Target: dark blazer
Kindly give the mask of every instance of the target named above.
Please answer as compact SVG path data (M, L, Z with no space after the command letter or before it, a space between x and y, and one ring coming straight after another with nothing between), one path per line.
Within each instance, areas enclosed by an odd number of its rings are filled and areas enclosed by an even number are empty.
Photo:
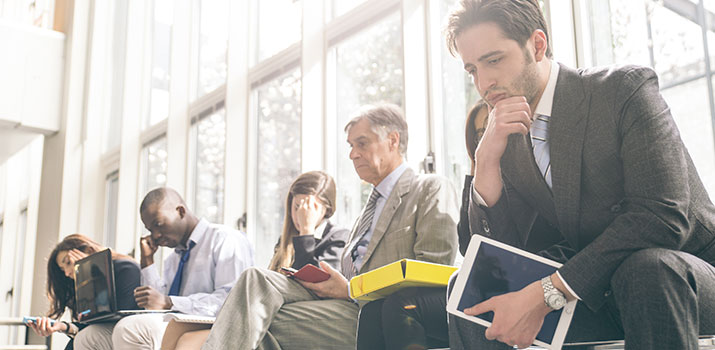
M471 238L471 232L469 226L469 207L473 176L471 175L465 175L464 185L463 187L459 221L457 225L457 229L459 240L459 248L462 256L466 255L466 250Z
M115 285L117 308L119 310L135 310L140 309L136 303L134 295L134 289L138 287L141 283L141 271L139 265L133 260L123 259L113 260L113 264L115 279Z
M472 196L469 215L471 231L535 252L545 248L544 243L561 244L574 254L565 254L567 261L559 271L569 285L590 309L598 310L608 296L611 277L622 261L638 250L650 248L663 248L688 252L710 263L715 264L715 209L706 192L680 136L669 109L659 92L656 74L649 68L627 66L574 70L562 65L558 76L550 121L549 138L553 188L549 190L539 172L526 135L511 135L501 163L504 188L500 200L491 208L480 207Z
M313 236L294 236L292 239L295 253L292 268L299 269L309 263L319 267L319 261L324 261L336 269L340 270L340 257L345 246L349 234L349 230L335 226L328 220L321 239L317 239Z

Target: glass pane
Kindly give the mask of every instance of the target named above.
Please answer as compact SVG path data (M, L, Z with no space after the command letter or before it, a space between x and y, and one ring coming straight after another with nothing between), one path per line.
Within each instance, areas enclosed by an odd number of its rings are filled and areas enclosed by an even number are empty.
M302 31L302 1L298 0L255 0L258 22L256 47L255 64L266 58L270 57L300 40Z
M672 114L677 124L682 138L695 164L701 179L712 199L715 194L715 173L715 145L713 139L713 131L707 91L706 80L704 78L685 84L661 91L671 109Z
M153 44L151 72L151 89L149 117L146 120L145 127L151 126L168 117L169 105L170 60L171 52L171 36L173 20L173 0L154 0Z
M225 109L222 108L201 119L192 126L196 136L194 165L195 163L194 192L194 212L197 216L206 218L209 222L218 223L223 223L224 187L225 132Z
M442 92L442 107L444 122L443 148L445 153L442 158L444 167L443 172L453 183L456 189L462 190L464 175L469 174L471 165L468 155L465 148L464 131L467 114L472 107L480 97L469 76L465 71L459 58L451 56L445 44L441 44ZM441 27L446 26L447 16L458 2L457 0L452 0L448 2L440 2L440 16L442 20Z
M115 248L116 240L117 211L118 201L118 172L115 172L108 176L105 182L105 216L104 239L104 244L106 247Z
M297 69L255 89L255 105L252 109L256 111L258 132L257 143L258 154L256 215L257 219L256 228L256 266L267 266L275 245L281 232L285 209L284 202L291 183L300 174L301 164L301 77L300 70Z
M114 23L112 37L112 44L109 49L112 52L109 59L111 72L109 85L110 87L109 99L108 103L109 107L106 115L108 119L104 122L104 152L114 149L119 147L121 140L121 129L124 98L124 82L127 28L127 19L128 1L112 1L114 7L113 18Z
M165 186L166 182L167 162L167 141L166 137L162 137L145 146L143 151L144 165L143 195L155 188Z
M335 60L335 71L329 72L328 79L335 81L336 110L332 111L337 121L337 170L336 177L338 192L338 201L336 213L336 219L342 226L351 227L369 194L370 186L359 179L349 158L349 150L343 128L353 114L361 105L388 102L403 106L403 55L400 12L398 12L369 27L335 46L331 50L331 59Z
M332 0L333 9L332 14L333 18L338 17L346 13L361 4L367 0Z
M227 74L226 59L228 35L228 0L202 0L200 9L201 17L200 23L198 85L198 97L210 92L225 83Z
M611 38L606 38L607 41L611 42L612 48L607 48L613 50L612 60L616 62L625 62L647 66L651 65L648 34L647 13L646 3L642 0L610 0L610 10ZM601 29L599 23L604 23L601 21L608 21L608 18L598 18L592 20L592 31L595 37L608 32ZM607 64L613 62L602 62L596 61L596 64ZM593 48L596 51L601 48Z
M655 68L661 80L661 84L665 85L703 73L705 69L703 43L701 28L693 19L685 18L660 5L652 5L651 20L651 26L653 34L653 48L655 59Z

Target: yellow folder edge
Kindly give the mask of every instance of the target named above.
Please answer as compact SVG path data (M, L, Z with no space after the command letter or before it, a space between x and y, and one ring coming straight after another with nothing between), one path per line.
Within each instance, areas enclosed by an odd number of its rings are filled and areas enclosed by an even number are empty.
M426 262L408 259L403 259L354 277L350 281L351 298L358 300L369 301L380 299L390 295L396 291L404 288L421 286L425 287L432 286L446 286L450 277L457 267Z

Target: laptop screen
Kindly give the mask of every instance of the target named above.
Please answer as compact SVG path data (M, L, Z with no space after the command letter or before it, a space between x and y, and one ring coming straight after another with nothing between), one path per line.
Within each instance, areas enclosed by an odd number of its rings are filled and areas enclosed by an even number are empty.
M75 266L75 288L76 308L80 322L84 322L113 313L116 309L116 301L114 285L114 275L110 248L86 257L78 261Z

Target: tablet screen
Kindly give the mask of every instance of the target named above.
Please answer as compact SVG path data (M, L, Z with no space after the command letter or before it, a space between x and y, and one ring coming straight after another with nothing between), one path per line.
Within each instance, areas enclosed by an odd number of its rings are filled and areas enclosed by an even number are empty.
M520 290L535 281L534 276L546 276L555 272L556 268L547 264L533 260L527 257L482 241L477 251L476 257L457 307L458 310L463 312L465 308L469 308L494 296ZM544 319L544 323L536 339L546 343L551 344L554 337L562 310L558 310L549 313ZM493 312L475 316L491 323L493 319Z

